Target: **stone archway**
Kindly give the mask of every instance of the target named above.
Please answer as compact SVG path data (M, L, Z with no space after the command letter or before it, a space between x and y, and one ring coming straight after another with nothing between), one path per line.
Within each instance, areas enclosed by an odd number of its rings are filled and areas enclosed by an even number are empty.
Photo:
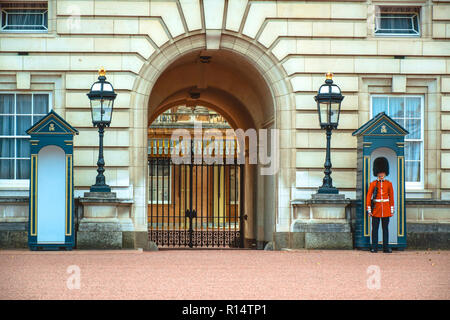
M230 117L237 121L242 128L275 128L280 130L280 137L292 136L292 116L290 112L290 106L294 105L291 87L286 75L276 59L268 55L262 48L255 44L234 36L222 35L220 50L206 50L205 34L184 38L165 46L147 61L133 87L134 94L132 98L133 121L132 150L133 167L131 174L134 195L133 218L137 232L146 230L147 181L147 148L146 133L149 120L165 106L179 99L186 99L194 91L199 92L203 100L212 104L226 106ZM280 150L280 169L276 175L270 178L255 175L256 168L247 171L253 184L246 192L253 197L246 210L253 213L249 223L251 232L245 237L262 242L271 240L273 231L288 231L288 223L282 223L290 218L289 197L295 176L291 173L292 139L287 143L281 138L279 142ZM200 56L211 56L211 64L204 64L198 60ZM253 186L258 186L257 191L253 193Z

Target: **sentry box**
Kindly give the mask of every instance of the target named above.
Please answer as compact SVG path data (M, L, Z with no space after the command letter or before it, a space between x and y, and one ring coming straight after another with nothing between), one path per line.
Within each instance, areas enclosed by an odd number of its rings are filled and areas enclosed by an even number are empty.
M389 245L391 248L404 249L406 246L406 222L405 197L405 169L404 146L404 136L410 133L382 111L352 134L357 137L357 150L358 154L357 163L357 182L356 197L357 201L356 212L355 237L355 247L362 249L369 248L371 244L371 220L366 211L367 204L366 197L370 183L377 178L372 174L373 162L378 157L385 157L388 161L390 170L386 179L392 183L394 191L394 198L395 208L394 215L390 218L389 227ZM378 247L382 248L382 228L379 228L379 240Z
M52 110L26 132L31 136L30 143L31 158L30 165L30 187L28 242L30 250L51 250L66 249L70 250L75 246L74 231L74 210L73 187L73 137L79 132Z

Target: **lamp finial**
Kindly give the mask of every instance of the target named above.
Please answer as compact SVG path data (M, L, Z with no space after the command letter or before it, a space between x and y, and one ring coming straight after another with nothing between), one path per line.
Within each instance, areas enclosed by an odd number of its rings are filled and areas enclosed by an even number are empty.
M330 72L327 72L326 75L326 80L332 80L333 76L334 75Z
M101 67L98 72L99 76L105 76L106 75L106 71L104 67Z

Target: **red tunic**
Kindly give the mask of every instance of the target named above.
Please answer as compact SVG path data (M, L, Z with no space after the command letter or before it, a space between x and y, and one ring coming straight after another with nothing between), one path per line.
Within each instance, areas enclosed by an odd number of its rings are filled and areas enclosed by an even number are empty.
M386 179L382 180L375 179L377 180L372 181L369 187L366 199L366 208L369 213L371 212L371 200L374 189L378 182L378 189L376 197L375 206L374 210L372 214L375 217L391 217L394 212L394 195L392 183Z

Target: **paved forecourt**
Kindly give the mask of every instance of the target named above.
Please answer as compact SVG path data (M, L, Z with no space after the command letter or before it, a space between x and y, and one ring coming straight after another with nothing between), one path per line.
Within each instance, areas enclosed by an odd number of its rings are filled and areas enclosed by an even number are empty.
M361 251L307 251L197 250L161 250L157 252L143 252L138 250L106 251L39 252L20 250L1 250L0 255L0 299L390 299L450 299L450 251L407 251L390 254L373 254Z

